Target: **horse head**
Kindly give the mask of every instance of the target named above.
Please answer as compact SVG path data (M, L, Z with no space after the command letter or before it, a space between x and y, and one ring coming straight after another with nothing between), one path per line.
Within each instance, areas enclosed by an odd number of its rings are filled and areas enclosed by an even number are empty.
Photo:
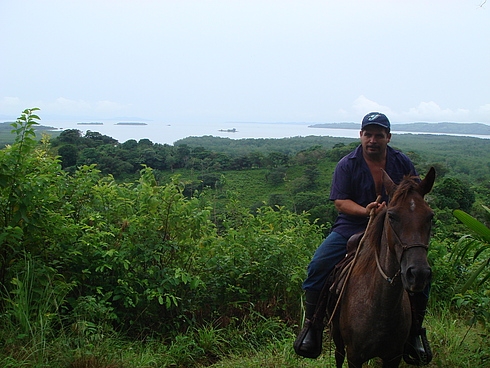
M383 175L384 185L390 199L387 208L385 223L385 230L386 240L391 251L395 253L399 263L402 282L405 289L410 292L417 292L422 291L430 280L432 272L427 259L427 254L431 231L431 225L434 214L424 199L425 194L429 193L434 183L435 177L435 169L431 168L423 180L419 181L412 177L406 177L398 186L393 182L386 172Z

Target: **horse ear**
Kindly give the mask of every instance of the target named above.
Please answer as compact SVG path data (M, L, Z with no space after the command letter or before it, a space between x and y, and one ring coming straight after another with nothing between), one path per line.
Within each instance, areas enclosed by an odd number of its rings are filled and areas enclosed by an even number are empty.
M435 171L434 167L431 167L423 180L420 182L419 187L419 191L421 194L423 196L431 191L432 188L434 183L436 174Z
M383 182L386 192L390 198L394 192L396 188L396 184L394 183L390 177L386 172L387 171L382 170L383 172Z

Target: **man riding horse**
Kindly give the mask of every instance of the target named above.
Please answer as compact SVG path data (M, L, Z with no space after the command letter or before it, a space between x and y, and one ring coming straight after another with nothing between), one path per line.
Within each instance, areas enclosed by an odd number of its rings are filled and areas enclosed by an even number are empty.
M347 242L351 236L365 231L370 213L376 214L384 210L388 200L382 184L383 169L397 185L405 175L417 176L414 165L407 156L389 146L391 137L389 120L383 113L373 112L366 115L362 121L360 135L361 144L352 152L341 159L334 170L330 197L339 213L331 232L317 249L308 267L308 273L303 285L306 300L305 309L306 324L295 343L295 350L300 355L311 358L316 358L321 354L323 325L310 323L316 311L322 289L329 275L337 263L345 257ZM412 312L412 325L409 337L405 346L404 358L407 363L417 365L424 365L429 363L432 357L422 326L428 300L430 285L423 292L409 294ZM379 194L382 198L381 202L374 201ZM324 311L319 311L323 317Z

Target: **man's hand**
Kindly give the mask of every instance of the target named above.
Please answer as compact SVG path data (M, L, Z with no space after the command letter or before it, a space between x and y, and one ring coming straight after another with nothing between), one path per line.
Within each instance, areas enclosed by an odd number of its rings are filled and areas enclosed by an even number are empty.
M370 203L365 207L362 206L349 199L343 200L335 200L334 203L337 210L342 213L355 216L365 217L369 217L372 209L374 209L374 215L378 214L381 211L386 207L386 202L380 203L376 201Z
M382 211L383 211L386 206L386 202L384 201L381 203L375 201L370 203L366 206L366 215L369 216L373 213L373 215L376 215Z

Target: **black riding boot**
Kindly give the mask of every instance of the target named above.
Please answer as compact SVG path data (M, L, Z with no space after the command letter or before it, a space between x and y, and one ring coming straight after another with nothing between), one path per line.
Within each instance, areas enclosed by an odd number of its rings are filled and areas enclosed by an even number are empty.
M305 297L306 301L305 306L305 322L303 328L294 342L294 348L297 354L309 358L317 358L321 353L323 340L322 335L324 326L323 321L326 312L322 310L316 311L318 305L320 294L319 292L307 290Z
M427 297L422 293L409 293L412 315L412 324L409 336L405 344L403 357L406 363L419 366L429 364L432 359L432 354L426 335L426 329L422 327L423 320L426 312L426 308L428 301Z

